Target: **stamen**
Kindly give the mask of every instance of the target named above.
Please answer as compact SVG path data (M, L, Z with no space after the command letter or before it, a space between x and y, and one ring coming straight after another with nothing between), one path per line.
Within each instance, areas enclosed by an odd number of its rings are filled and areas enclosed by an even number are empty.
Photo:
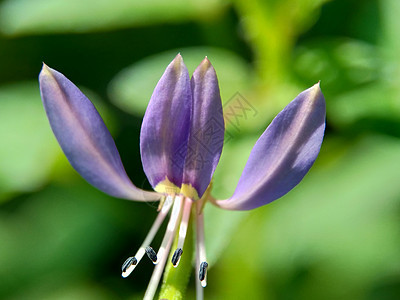
M152 247L148 246L145 249L145 251L147 255L150 259L155 265L157 262L157 255L155 251L154 251Z
M180 259L183 252L182 250L183 248L186 235L191 211L191 207L193 202L190 198L185 198L185 200L182 217L179 229L179 233L177 249L174 253L173 257L171 261L175 268L176 267L180 264L179 263Z
M149 300L153 299L157 289L168 255L164 255L169 252L172 245L173 239L175 235L177 227L177 222L180 215L183 197L179 195L175 197L174 205L172 211L170 219L168 224L166 233L165 234L159 251L157 254L158 259L158 263L154 270L144 297L144 300Z
M204 216L202 210L202 205L201 201L197 201L196 204L196 260L197 270L199 271L198 276L199 280L196 284L196 291L197 299L203 299L203 289L207 284L207 269L208 265L206 261L206 256L204 236Z
M159 204L157 209L158 213L162 208L163 207L166 200L166 197L164 196L163 195L160 199Z
M180 215L183 197L183 196L179 195L175 197L175 199L174 204L168 224L166 232L161 244L160 248L157 254L157 258L159 259L165 255L166 250L166 246L171 236L175 234L177 226L177 223Z
M136 265L137 263L137 259L134 257L129 257L123 264L122 268L122 272L126 272L127 269L132 265Z
M171 261L175 268L176 267L177 267L179 263L182 253L183 255L183 250L181 248L177 248L174 253Z
M206 276L206 275L208 264L207 262L202 262L200 265L199 275L199 279L202 283L205 280Z
M122 272L122 277L126 278L130 275L142 258L146 252L145 250L147 246L151 243L158 230L172 205L174 196L168 195L161 210L158 215L145 239L136 254L133 258L137 261L135 264L126 265L124 269L125 263L129 260L127 259L123 265Z

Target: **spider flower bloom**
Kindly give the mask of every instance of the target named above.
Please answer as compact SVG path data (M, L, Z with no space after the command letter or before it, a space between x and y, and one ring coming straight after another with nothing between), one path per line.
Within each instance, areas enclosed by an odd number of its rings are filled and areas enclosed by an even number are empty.
M160 201L158 215L142 245L134 256L129 257L122 266L122 277L128 277L146 253L156 266L145 295L146 300L153 298L169 253L174 250L171 263L177 267L181 258L191 211L195 211L197 287L206 286L207 269L202 206L207 200L222 208L232 210L249 210L269 203L284 195L300 182L314 162L319 152L325 130L325 101L318 84L302 92L279 113L255 144L232 197L226 200L217 200L210 196L210 183L222 151L224 134L224 123L217 77L214 69L206 57L194 72L191 79L179 53L168 66L155 88L144 117L140 137L140 146L143 169L155 192L145 191L135 186L127 176L114 142L102 119L89 99L70 81L62 74L44 65L39 77L42 100L52 129L63 151L71 164L80 175L96 188L114 197L140 201ZM170 210L171 212L165 235L157 252L150 246L160 226ZM174 236L178 236L177 249L171 249ZM203 294L198 287L198 296ZM211 131L209 124L214 124Z

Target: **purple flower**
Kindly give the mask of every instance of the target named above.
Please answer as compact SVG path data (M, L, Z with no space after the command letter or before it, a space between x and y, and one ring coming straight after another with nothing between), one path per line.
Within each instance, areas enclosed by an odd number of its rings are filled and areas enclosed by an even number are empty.
M191 210L195 210L197 271L198 275L197 285L206 286L207 265L204 242L203 206L207 200L221 208L232 210L248 210L270 203L287 193L301 181L314 162L319 152L325 130L325 101L318 84L302 92L278 114L255 144L232 197L226 200L216 200L210 194L210 183L222 151L224 135L224 122L217 77L214 69L206 57L195 70L191 79L179 53L168 66L154 90L143 120L140 137L140 149L144 171L155 192L145 191L135 186L127 176L114 142L102 119L89 99L70 81L62 74L44 65L39 77L42 100L53 131L68 160L78 173L93 186L114 197L140 201L160 201L158 215L146 238L136 255L128 258L122 266L122 276L127 278L145 254L157 265L152 276L145 298L151 299L155 293L174 238L178 232L178 246L172 257L172 264L177 267L181 258ZM164 238L157 254L149 245L172 206L172 211Z

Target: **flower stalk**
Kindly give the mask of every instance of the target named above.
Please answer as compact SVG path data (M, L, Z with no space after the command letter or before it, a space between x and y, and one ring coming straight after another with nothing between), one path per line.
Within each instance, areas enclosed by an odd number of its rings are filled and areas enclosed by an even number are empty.
M193 268L192 264L194 255L194 249L193 244L194 244L192 231L194 223L190 217L188 225L188 231L183 248L183 257L178 267L174 267L173 263L167 263L164 273L163 277L163 281L159 295L159 299L169 299L180 300L184 298ZM177 233L172 249L176 249L178 247L179 235ZM171 251L168 262L172 261L172 259L174 252Z

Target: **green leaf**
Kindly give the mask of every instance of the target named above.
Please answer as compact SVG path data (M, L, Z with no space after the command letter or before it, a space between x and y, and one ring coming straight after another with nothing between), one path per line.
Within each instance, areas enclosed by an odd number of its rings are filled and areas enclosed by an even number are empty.
M400 2L396 0L386 0L379 2L382 16L381 22L382 20L383 37L382 41L385 48L385 52L388 52L391 57L399 63L398 52L400 48L400 42L399 38L400 30L400 21L399 17L400 7Z
M62 32L84 32L100 30L107 30L134 26L168 22L168 23L185 21L195 19L206 19L218 15L224 7L224 1L220 0L171 0L167 1L161 0L148 1L136 0L87 0L83 1L77 0L6 0L0 6L0 27L3 33L13 35Z
M316 81L321 80L325 92L332 93L338 93L347 91L378 80L379 71L382 67L382 58L378 48L370 44L358 40L342 39L322 39L320 38L303 44L296 49L294 63L294 70L299 79L310 85L315 83Z
M121 72L111 81L109 88L109 95L114 104L127 111L138 116L143 116L153 91L157 83L164 71L166 67L176 55L180 52L188 69L191 74L203 59L206 55L210 60L216 70L220 86L221 95L223 102L227 102L231 98L238 92L242 93L249 88L253 76L249 66L244 60L233 53L229 51L216 48L211 48L195 47L169 51L164 53L149 57L132 65Z
M379 120L384 120L388 121L392 120L396 121L400 120L400 104L395 90L386 84L370 84L358 89L353 90L338 96L333 97L332 101L328 103L328 108L327 110L332 123L343 128L346 128L357 121L369 118L375 118Z

